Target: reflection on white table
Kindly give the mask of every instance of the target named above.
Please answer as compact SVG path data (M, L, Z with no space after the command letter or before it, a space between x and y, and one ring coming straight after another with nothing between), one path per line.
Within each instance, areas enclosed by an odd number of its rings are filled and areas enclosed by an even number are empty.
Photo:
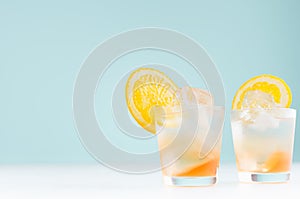
M215 186L190 188L184 187L170 187L163 185L161 173L159 172L143 175L131 175L117 172L104 167L100 165L32 165L20 166L22 165L12 166L4 165L0 166L0 199L5 199L18 198L23 199L46 198L70 198L74 199L79 198L134 198L145 199L170 198L174 199L179 198L249 198L269 198L273 197L280 198L300 198L300 164L293 164L291 182L280 184L243 184L238 182L236 169L234 165L221 165L219 172L219 181Z

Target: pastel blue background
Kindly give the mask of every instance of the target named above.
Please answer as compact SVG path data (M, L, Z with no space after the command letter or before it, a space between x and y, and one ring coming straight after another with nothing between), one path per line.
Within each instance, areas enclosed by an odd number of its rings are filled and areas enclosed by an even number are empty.
M294 0L281 1L277 0L253 1L183 1L179 4L174 1L112 1L61 1L55 0L46 2L29 0L27 1L0 1L0 8L0 163L4 164L25 163L85 163L94 161L84 149L80 143L74 125L72 111L72 98L73 86L81 65L91 51L100 43L114 34L139 27L152 26L173 29L188 35L201 44L207 51L218 67L223 79L227 96L227 113L224 132L222 154L222 162L234 161L234 157L229 120L229 111L234 93L243 82L253 76L264 73L268 73L279 76L289 84L293 92L293 107L298 109L300 100L299 59L300 45L300 1ZM300 127L298 116L294 154L294 160L300 161Z

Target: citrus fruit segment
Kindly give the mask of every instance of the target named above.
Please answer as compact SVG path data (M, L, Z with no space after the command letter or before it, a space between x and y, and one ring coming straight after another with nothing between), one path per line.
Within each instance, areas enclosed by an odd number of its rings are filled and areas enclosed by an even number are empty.
M132 72L127 81L126 86L126 99L128 108L130 112L133 117L143 128L152 133L155 134L154 116L150 110L155 106L172 106L178 103L175 94L177 87L173 81L162 72L151 68L140 68Z
M271 75L266 74L258 76L252 78L247 81L240 87L236 93L232 103L232 109L255 108L271 108L278 107L285 108L289 107L292 101L292 96L291 91L288 85L283 80L278 77Z
M187 171L183 171L183 172L176 175L177 176L189 176L193 177L196 176L215 176L217 172L217 169L219 165L219 160L217 159L213 159L215 160L210 160L202 165L200 165L192 169Z
M278 152L273 153L269 159L266 162L264 166L267 170L267 172L287 172L290 170L291 158L288 153L284 152L282 152L278 151Z

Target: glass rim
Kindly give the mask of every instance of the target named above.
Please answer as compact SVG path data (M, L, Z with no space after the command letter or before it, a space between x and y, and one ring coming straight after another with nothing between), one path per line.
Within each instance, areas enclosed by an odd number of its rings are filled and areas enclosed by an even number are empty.
M279 110L288 111L295 112L298 110L294 108L279 107L275 107L273 108L253 108L237 109L231 110L231 112L236 112L251 111L268 111Z
M277 111L277 115L281 115L278 117L283 118L296 118L297 116L297 110L293 108L285 108L275 107L277 108L261 109L255 108L254 110L253 108L247 109L235 110L231 110L231 118L235 115L237 114L240 115L248 111L253 111L257 113L264 113L264 112L268 114L276 114Z
M170 115L174 114L183 113L193 110L203 110L210 109L214 111L224 111L225 113L225 106L215 105L207 105L193 104L189 104L187 105L183 105L165 106L161 106L157 105L152 107L151 110L153 110L155 116L156 110L161 110L161 108L167 108L168 111L166 112L160 112L161 115Z

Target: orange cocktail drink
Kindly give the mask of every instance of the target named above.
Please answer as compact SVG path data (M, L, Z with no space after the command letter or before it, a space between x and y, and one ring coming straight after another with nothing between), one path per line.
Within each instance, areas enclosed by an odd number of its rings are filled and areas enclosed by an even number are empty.
M216 183L220 157L222 132L224 112L224 107L189 105L178 108L164 108L165 112L157 111L156 124L157 133L163 177L166 184L171 185L191 186L210 185Z
M252 78L245 82L237 91L233 100L232 106L231 119L232 133L238 171L240 180L244 182L285 182L289 180L292 161L296 116L296 110L289 108L292 101L292 94L290 89L286 82L278 77L272 75L264 74Z
M237 165L241 181L260 182L278 182L287 181L289 178L292 161L296 114L296 110L288 108L272 108L274 109L258 110L248 110L232 111L231 116L232 132Z
M224 107L220 107L214 106L213 97L209 92L203 89L186 86L179 88L172 79L162 72L152 68L139 68L132 72L127 81L126 86L126 99L129 112L141 127L153 134L157 136L163 177L166 184L180 186L193 186L210 185L216 183L220 156L221 141L224 118Z

